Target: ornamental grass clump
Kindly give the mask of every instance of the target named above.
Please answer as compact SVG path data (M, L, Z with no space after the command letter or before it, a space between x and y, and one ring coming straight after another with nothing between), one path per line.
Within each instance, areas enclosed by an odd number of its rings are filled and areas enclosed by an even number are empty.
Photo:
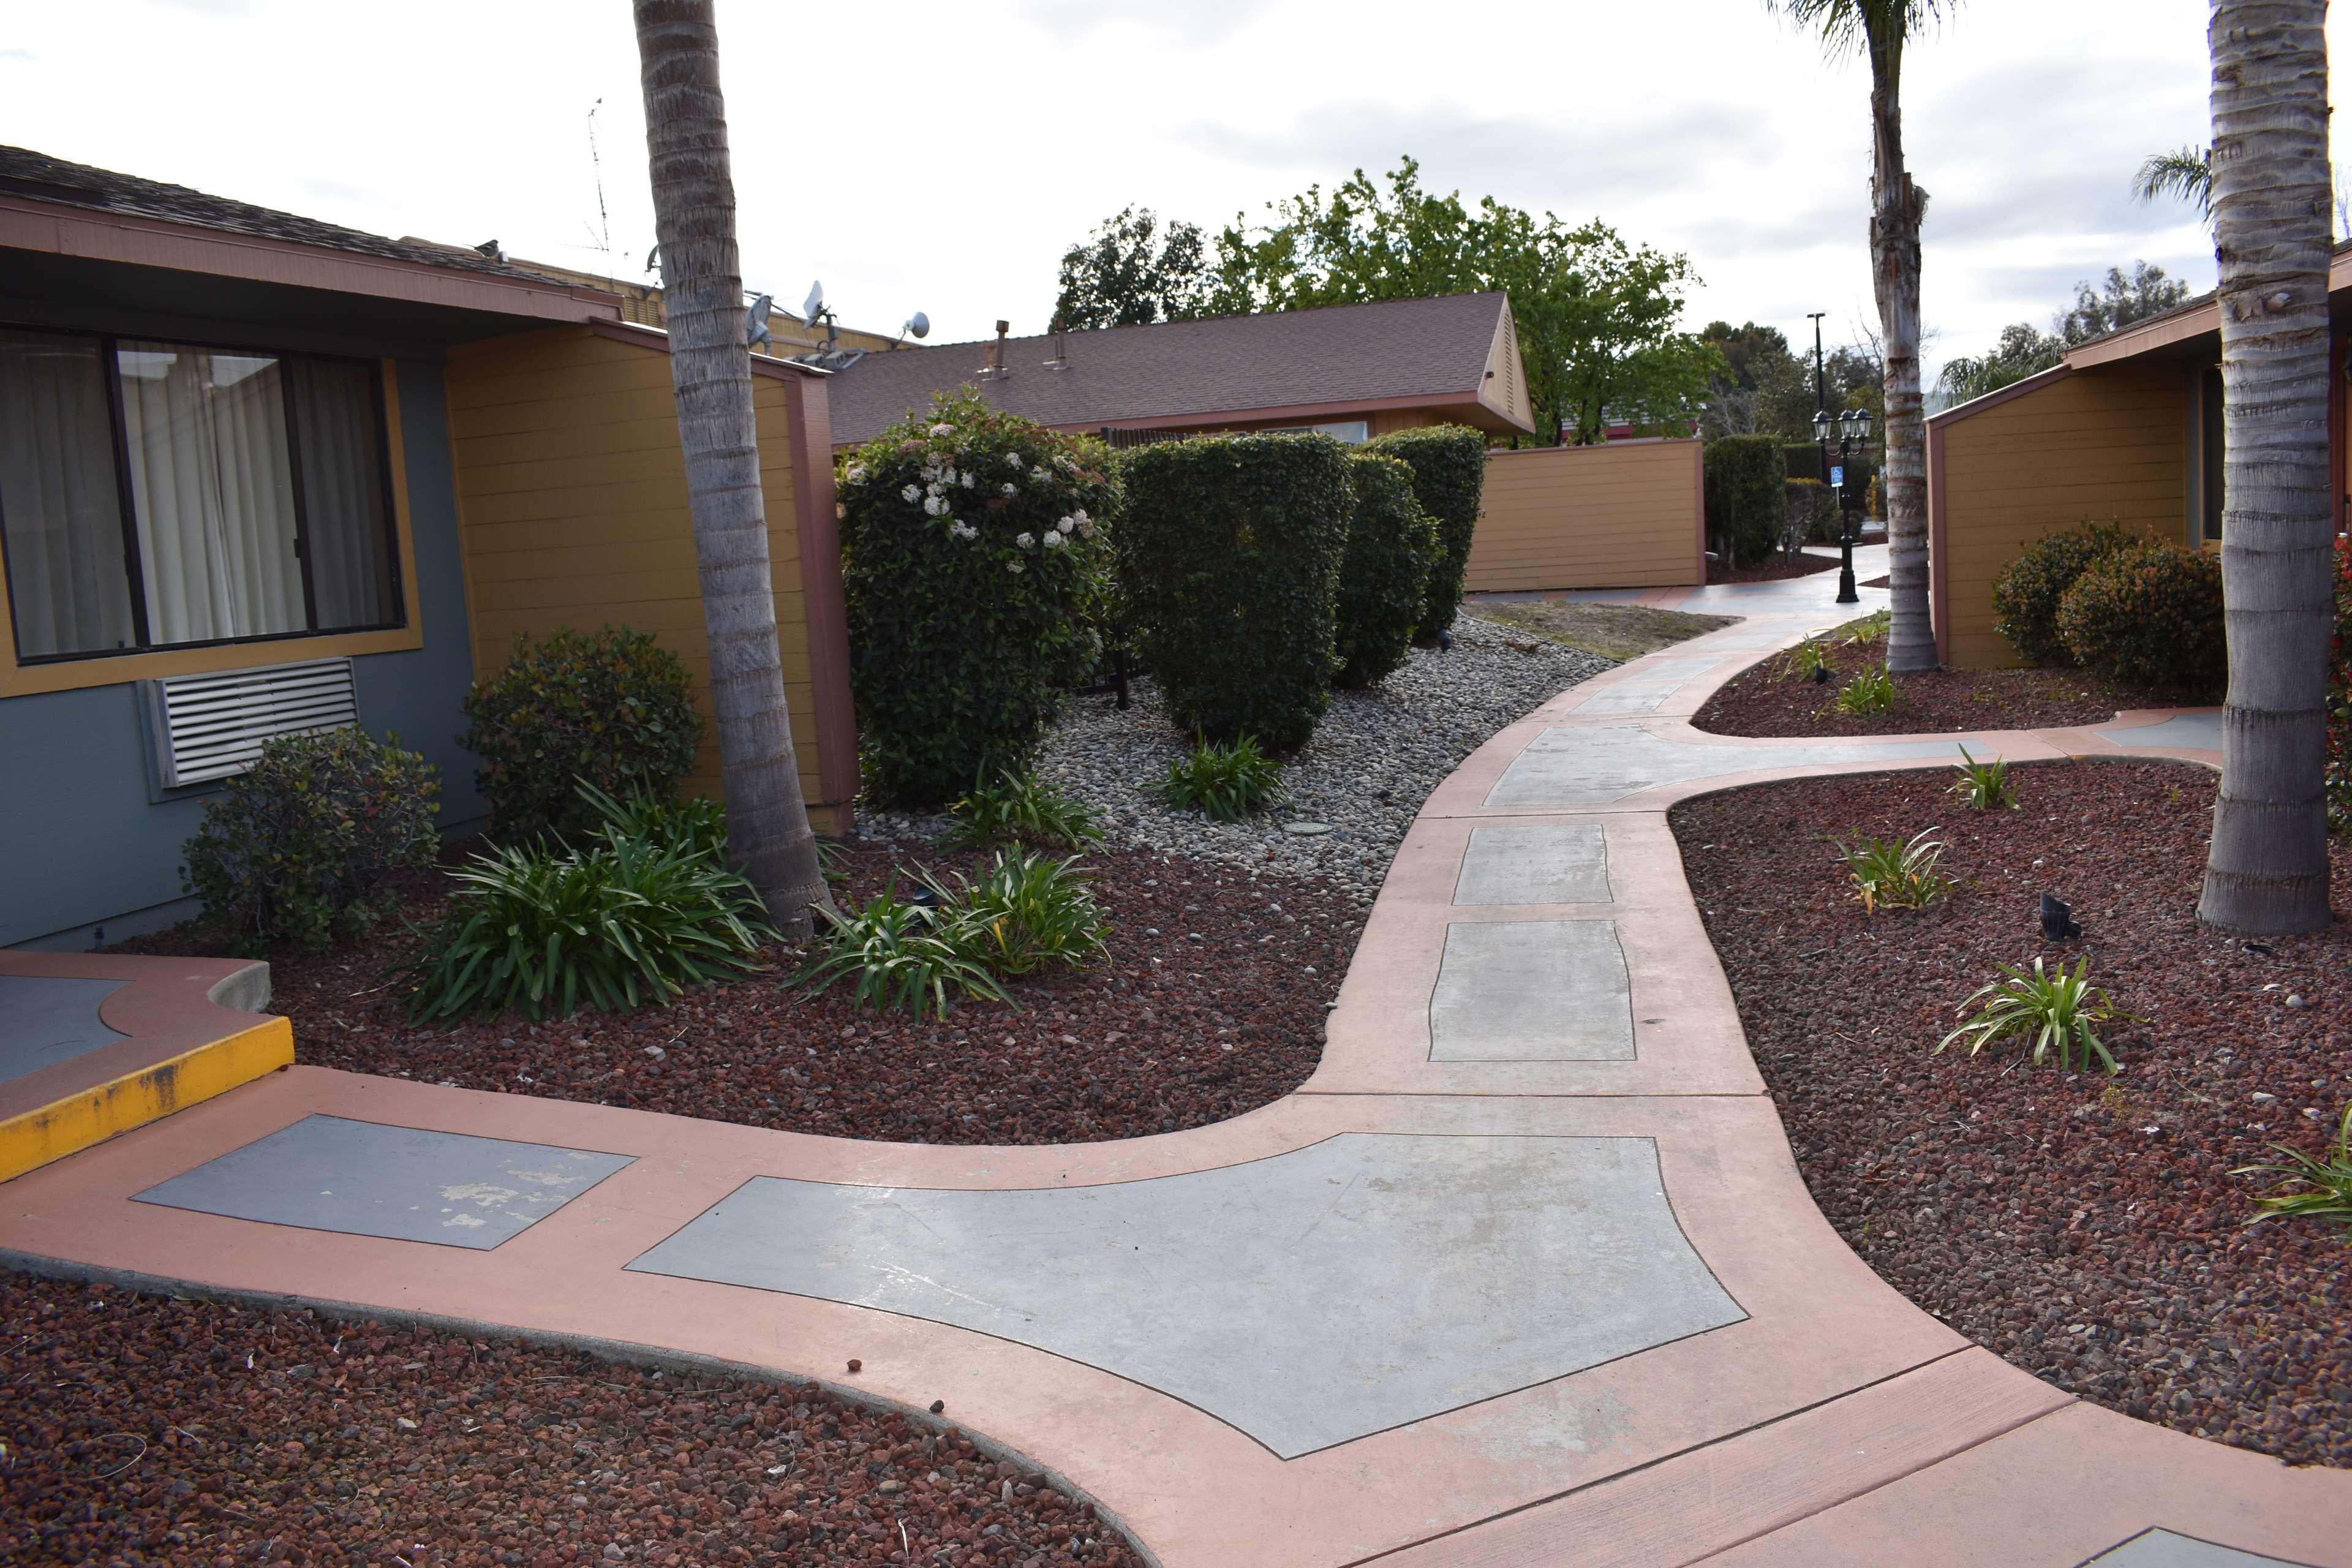
M795 981L819 994L845 980L856 1003L877 1011L899 1011L919 1022L927 1016L944 1016L954 999L971 996L1009 1003L1010 999L978 952L972 929L942 910L901 900L887 890L875 896L861 909L845 915L819 910L824 919L810 961Z
M2262 1211L2246 1223L2252 1224L2270 1218L2304 1218L2336 1224L2352 1230L2352 1107L2347 1107L2333 1144L2318 1157L2284 1143L2272 1145L2284 1161L2239 1168L2231 1173L2275 1176L2271 1192L2256 1200Z
M398 874L431 868L441 843L435 825L438 776L423 757L353 728L273 738L246 772L231 777L205 805L202 824L184 847L184 884L203 904L205 916L228 930L233 952L261 956L276 942L324 952L338 936L361 936L396 905Z
M1956 765L1957 776L1948 792L1971 810L2013 809L2019 805L2014 783L2011 780L2007 760L1997 758L1979 763L1961 745L1962 763Z
M1398 458L1360 451L1348 459L1353 507L1337 597L1335 636L1339 664L1331 684L1346 690L1373 686L1405 662L1424 608L1424 591L1432 572L1440 569L1440 544L1435 525L1415 498L1413 468Z
M2080 960L2070 973L2062 961L2053 973L2045 972L2042 959L2035 958L2030 972L2014 966L2001 965L2001 976L1970 995L1958 1009L1963 1016L1979 1001L1984 1005L1937 1044L1937 1055L1956 1042L1965 1043L1972 1058L1988 1047L2015 1042L2028 1047L2031 1065L2041 1067L2054 1054L2061 1070L2089 1070L2094 1054L2111 1075L2121 1069L2097 1032L2097 1026L2132 1018L2115 1007L2105 992L2088 984L2086 958Z
M1866 913L1874 914L1881 909L1923 909L1948 896L1958 882L1939 868L1947 846L1930 836L1938 830L1931 826L1907 840L1864 838L1852 846L1837 842L1838 858L1854 880L1856 897L1864 904Z
M1309 740L1328 702L1328 681L1337 668L1336 598L1351 506L1347 450L1321 435L1235 435L1170 442L1132 449L1123 456L1129 506L1117 537L1120 594L1133 623L1139 652L1159 685L1169 716L1180 727L1222 742L1250 734L1276 753L1294 750Z
M1213 820L1236 823L1284 798L1280 764L1265 755L1253 738L1245 735L1230 743L1217 743L1197 737L1194 748L1171 763L1160 785L1163 800L1179 810L1198 810Z
M1097 812L1038 779L1033 772L1004 771L975 784L966 794L950 804L950 826L944 838L951 847L983 848L1013 842L1076 850L1100 842L1103 835Z
M1895 706L1900 694L1884 665L1866 667L1839 689L1833 702L1839 710L1856 717L1867 717L1889 710Z
M1058 860L1027 851L1000 852L977 881L925 875L920 880L937 897L941 923L956 928L959 946L997 976L1021 976L1052 963L1077 969L1105 952L1108 924L1093 895L1088 876L1075 857Z
M1816 635L1805 638L1790 648L1779 662L1779 677L1783 679L1794 679L1819 684L1826 681L1835 669L1826 638Z
M1431 521L1436 535L1436 550L1423 588L1422 607L1413 634L1416 640L1433 644L1440 632L1451 627L1464 593L1467 564L1483 504L1483 485L1487 461L1486 437L1477 429L1459 425L1436 425L1399 431L1377 437L1365 445L1364 453L1402 459L1412 471L1415 499Z
M1092 438L1066 436L996 409L969 387L940 395L929 413L910 416L842 459L837 478L852 690L858 714L864 787L877 803L929 809L963 795L975 780L1028 767L1067 689L1081 682L1096 663L1109 587L1110 536L1123 497L1108 449Z

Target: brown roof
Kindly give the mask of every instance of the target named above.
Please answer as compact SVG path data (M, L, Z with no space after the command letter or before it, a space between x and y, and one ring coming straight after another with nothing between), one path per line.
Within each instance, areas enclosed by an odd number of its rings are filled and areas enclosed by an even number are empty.
M29 149L0 146L0 193L100 211L137 216L219 231L323 247L519 281L542 282L541 275L498 261L469 249L411 240L396 240L173 184L67 162Z
M982 378L994 340L872 353L838 373L828 390L835 443L862 443L929 402L933 394L971 383L998 406L1045 425L1071 428L1314 409L1320 419L1333 416L1333 405L1469 405L1477 402L1508 297L1496 291L1069 332L1066 336L1066 369L1047 368L1054 352L1050 336L1011 338L1004 355L1009 376Z

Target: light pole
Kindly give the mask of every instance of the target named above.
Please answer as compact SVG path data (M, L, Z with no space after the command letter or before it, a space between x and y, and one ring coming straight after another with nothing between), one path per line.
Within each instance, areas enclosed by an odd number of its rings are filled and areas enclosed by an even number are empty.
M1846 506L1843 494L1843 472L1854 445L1867 443L1872 421L1867 408L1849 409L1832 418L1825 407L1818 409L1814 417L1814 431L1823 455L1824 472L1839 480L1834 489L1839 509L1842 565L1836 603L1846 604L1859 603L1852 554L1856 542L1855 510ZM1827 462L1827 441L1833 428L1839 439L1839 462L1833 468Z

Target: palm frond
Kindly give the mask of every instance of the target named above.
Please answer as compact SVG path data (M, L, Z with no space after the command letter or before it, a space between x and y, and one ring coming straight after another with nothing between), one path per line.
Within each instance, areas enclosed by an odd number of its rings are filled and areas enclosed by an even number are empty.
M2151 155L2143 162L2132 184L2132 194L2142 203L2174 197L2193 203L2203 216L2210 217L2212 203L2212 174L2210 149L2186 145L2178 151Z
M1801 28L1820 33L1826 52L1832 55L1865 50L1873 37L1891 35L1900 41L1916 37L1926 26L1958 8L1958 0L1763 0L1768 11L1784 16Z

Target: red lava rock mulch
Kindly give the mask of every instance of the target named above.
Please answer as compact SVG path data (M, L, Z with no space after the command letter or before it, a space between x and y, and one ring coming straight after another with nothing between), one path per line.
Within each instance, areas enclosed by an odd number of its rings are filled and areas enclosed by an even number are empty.
M1833 706L1839 686L1862 669L1885 664L1885 638L1880 637L1852 644L1841 633L1829 640L1833 671L1827 684L1782 677L1783 658L1778 655L1741 673L1717 691L1693 720L1694 727L1714 733L1758 737L1926 733L2103 724L2126 710L2210 704L2210 694L2158 691L2124 686L2082 669L1950 669L1894 674L1899 699L1892 709L1871 715L1852 715Z
M2352 1465L2352 1251L2345 1230L2307 1220L2247 1222L2271 1179L2231 1171L2275 1160L2274 1142L2320 1153L2352 1092L2352 924L2310 937L2241 942L2197 927L2194 917L2216 784L2206 770L2148 761L2021 766L2021 809L1971 813L1945 795L1948 771L1814 779L1737 791L1677 806L1671 818L1703 916L1811 1194L1841 1234L1889 1283L1989 1349L2061 1388L2132 1415L2302 1464ZM2089 960L2091 981L2142 1019L2102 1032L2125 1069L2117 1078L2030 1068L2016 1052L1930 1054L1978 986L2035 957ZM1824 837L1780 827L1800 822L1830 835L1906 836L1937 824L1960 889L1941 908L1866 917ZM2042 941L2036 901L2045 889L2074 903L2084 937L2057 945ZM2337 847L2338 910L2352 884L2352 847Z
M1891 588L1891 574L1882 574L1860 584L1860 587L1878 589Z
M1842 564L1839 557L1801 552L1793 565L1777 550L1761 563L1736 567L1717 555L1707 556L1706 583L1712 584L1785 580L1835 570Z
M870 1410L816 1388L613 1364L574 1351L167 1297L11 1275L0 1277L0 1299L11 1333L6 1465L0 1465L0 1560L28 1563L341 1563L416 1568L555 1568L559 1565L1050 1564L1130 1568L1141 1560L1119 1533L1036 1471L984 1455L957 1428Z
M845 981L819 995L787 984L798 957L777 950L773 973L688 993L678 1004L612 1017L590 1010L535 1026L518 1015L452 1026L412 1026L383 971L410 947L402 928L322 956L273 953L273 1008L292 1019L298 1061L320 1066L822 1134L931 1143L1074 1143L1168 1132L1227 1119L1285 1096L1310 1076L1322 1053L1324 1019L1357 942L1364 915L1343 889L1319 880L1245 874L1223 864L1107 849L1084 857L1098 876L1097 895L1112 924L1109 958L1083 971L1035 975L1009 985L1019 1009L970 999L923 1024L856 1006ZM853 847L836 897L845 910L880 890L896 864L970 872L977 855ZM190 951L191 929L127 944L152 951ZM422 926L438 909L430 894L412 901L408 918Z

